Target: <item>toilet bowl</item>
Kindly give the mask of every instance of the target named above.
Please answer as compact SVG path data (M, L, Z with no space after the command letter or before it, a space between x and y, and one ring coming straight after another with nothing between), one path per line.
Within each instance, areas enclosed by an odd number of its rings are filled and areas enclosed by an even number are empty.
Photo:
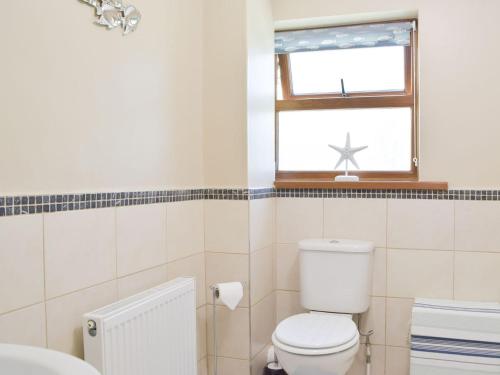
M282 321L277 327L272 336L275 351L281 365L289 375L343 375L348 371L352 364L359 347L359 332L350 315L312 312L294 315Z

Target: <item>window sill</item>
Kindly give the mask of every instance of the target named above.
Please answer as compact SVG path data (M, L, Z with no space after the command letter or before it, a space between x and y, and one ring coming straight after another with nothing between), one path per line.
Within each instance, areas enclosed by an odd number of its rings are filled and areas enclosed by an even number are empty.
M394 189L413 190L448 190L448 182L435 182L413 181L370 181L348 182L337 182L330 179L304 180L293 179L280 179L275 181L275 188L278 189L355 189L378 190Z

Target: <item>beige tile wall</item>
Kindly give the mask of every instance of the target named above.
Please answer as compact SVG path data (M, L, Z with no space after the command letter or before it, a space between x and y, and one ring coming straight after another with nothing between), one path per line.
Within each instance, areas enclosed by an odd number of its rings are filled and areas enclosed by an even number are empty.
M207 354L204 231L204 201L194 201L55 213L0 218L0 310L0 342L24 344L47 347L83 357L81 326L81 314L180 276L195 276L197 280L198 355L201 375L206 373Z
M0 300L0 341L45 346L82 357L80 317L83 313L176 277L186 275L196 276L198 284L197 306L200 374L211 373L213 363L211 285L217 282L238 280L245 283L244 299L235 312L217 304L219 374L258 374L264 365L271 335L277 322L300 311L297 240L310 237L342 237L374 240L376 244L371 309L359 319L361 330L375 329L373 374L406 374L408 366L408 335L410 312L414 297L429 297L500 301L500 238L496 231L500 210L499 202L362 199L270 198L247 201L198 201L0 218L0 294L5 297ZM360 352L349 375L362 374L363 356Z
M360 324L361 330L374 329L373 366L372 371L373 375L404 375L409 373L409 359L408 338L412 304L415 297L442 298L500 302L500 235L498 229L500 222L500 202L467 201L368 199L276 198L276 318L278 322L290 315L300 312L297 241L309 237L337 237L372 240L376 245L371 309L361 317ZM363 352L360 352L349 375L364 375Z
M264 366L263 360L275 326L274 247L274 234L275 198L247 201L233 201L211 200L205 202L206 273L207 323L207 339L209 374L213 374L213 332L212 321L213 317L212 294L209 287L217 282L238 281L244 282L244 298L235 311L231 311L217 301L217 347L219 375L259 373Z
M274 330L276 321L275 266L275 223L276 199L272 198L252 200L249 203L250 216L250 276L250 316L251 332L250 373L254 375L261 374L267 360L267 349L271 343L271 337Z
M217 326L217 354L219 375L227 375L235 373L247 374L249 368L250 352L250 319L249 276L250 272L249 231L249 201L227 200L205 200L205 231L206 283L205 290L207 302L206 312L207 318L207 338L208 368L209 374L213 374L214 357L213 336L213 310L211 286L219 282L240 281L244 283L244 297L239 306L233 311L217 302L216 306Z

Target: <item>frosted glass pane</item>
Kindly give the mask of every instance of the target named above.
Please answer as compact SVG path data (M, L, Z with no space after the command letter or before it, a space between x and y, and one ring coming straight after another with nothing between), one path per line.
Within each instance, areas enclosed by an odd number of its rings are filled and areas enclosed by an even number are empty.
M405 87L405 76L404 47L397 46L390 47L364 48L293 53L290 56L291 73L293 84L293 93L299 95L304 94L341 93L340 81L343 77L346 92L403 91Z
M362 171L409 171L411 167L412 112L410 108L378 108L376 109L364 109L289 111L279 113L279 171L333 171L339 157L339 153L329 147L329 144L344 146L347 132L350 132L352 147L369 145L367 149L354 155ZM337 170L341 170L345 167L341 165ZM351 164L349 169L356 169Z

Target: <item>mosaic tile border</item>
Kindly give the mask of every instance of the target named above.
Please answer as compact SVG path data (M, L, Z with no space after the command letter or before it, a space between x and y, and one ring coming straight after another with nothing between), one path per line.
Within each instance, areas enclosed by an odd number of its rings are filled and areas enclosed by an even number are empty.
M259 188L255 189L250 189L250 193L249 194L250 200L260 199L271 198L276 197L276 189L274 188Z
M184 189L182 190L146 191L126 192L89 193L69 194L34 195L10 196L0 196L0 216L9 216L67 211L102 208L116 207L160 203L197 200L204 199L205 189Z
M434 200L465 200L500 201L500 190L475 190L465 189L443 190L422 190L400 189L375 190L361 189L279 189L275 192L277 197L303 198L357 198L374 199L378 198L395 199L411 199Z
M356 189L282 189L266 188L244 189L223 189L207 188L205 189L185 189L154 191L92 193L68 194L5 196L0 196L0 217L33 214L90 209L139 205L197 200L252 200L276 197L287 198L351 198L372 199L376 198L395 199L451 200L492 201L500 201L500 190L481 190L459 189L445 191L439 190L410 190L400 189L378 190Z
M67 194L35 195L0 196L0 217L68 211L102 208L116 207L197 200L238 200L261 199L275 196L274 188L254 189L209 189L186 189L151 191L121 192L91 193Z

